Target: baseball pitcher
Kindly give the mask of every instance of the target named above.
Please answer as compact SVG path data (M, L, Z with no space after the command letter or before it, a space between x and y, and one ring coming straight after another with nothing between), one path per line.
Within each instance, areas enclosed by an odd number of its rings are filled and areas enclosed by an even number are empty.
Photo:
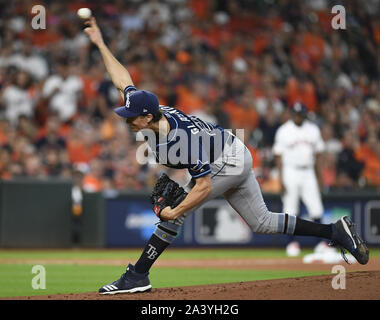
M152 287L148 277L150 268L160 255L175 239L185 219L186 215L207 201L222 195L250 227L253 232L272 234L277 233L314 236L330 239L334 245L346 249L362 264L367 264L369 257L368 249L358 235L350 219L346 216L334 224L326 225L303 220L288 214L270 212L266 206L252 168L252 159L250 153L241 140L228 131L218 126L204 122L198 118L190 116L177 109L167 106L160 106L155 94L142 90L137 90L127 70L117 61L103 41L101 33L94 18L84 22L88 27L84 30L99 50L112 81L123 97L125 104L114 111L123 118L133 131L146 132L146 140L158 162L169 167L188 170L192 178L189 184L182 189L168 177L161 176L151 195L154 213L159 217L160 221L135 265L130 264L120 278L100 288L98 293L105 294L128 293L150 291Z

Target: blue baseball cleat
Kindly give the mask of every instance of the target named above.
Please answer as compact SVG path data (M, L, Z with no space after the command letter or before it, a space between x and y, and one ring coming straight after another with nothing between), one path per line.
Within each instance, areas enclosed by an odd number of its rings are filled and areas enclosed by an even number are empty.
M151 291L152 285L151 287L150 282L148 276L149 272L143 274L135 273L133 265L129 264L127 268L125 273L117 280L111 283L100 288L99 291L100 294L110 294L129 293L144 292Z
M332 224L332 237L330 245L340 248L344 259L348 263L347 257L345 255L344 249L350 252L360 264L364 265L368 263L369 257L369 251L365 243L360 237L355 229L354 224L348 216L344 216L339 220L336 223Z

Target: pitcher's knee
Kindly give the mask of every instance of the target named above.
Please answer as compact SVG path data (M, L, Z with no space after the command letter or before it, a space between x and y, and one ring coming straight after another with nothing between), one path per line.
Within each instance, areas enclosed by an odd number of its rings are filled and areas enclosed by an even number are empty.
M280 214L275 213L271 212L268 210L266 213L261 215L251 223L250 224L251 229L254 233L271 234L276 233L280 233L282 232L281 228L281 224L279 222L280 218L281 220Z

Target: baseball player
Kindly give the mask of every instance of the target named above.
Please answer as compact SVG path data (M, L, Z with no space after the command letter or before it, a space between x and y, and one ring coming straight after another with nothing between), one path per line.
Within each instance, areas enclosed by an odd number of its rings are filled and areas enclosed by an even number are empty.
M148 277L150 268L160 255L175 239L185 219L186 215L207 201L222 195L246 222L254 233L278 233L321 237L331 240L335 245L348 250L361 264L367 264L369 257L368 249L358 235L350 219L345 217L333 224L325 225L300 219L293 215L271 212L267 209L253 171L251 154L242 142L228 131L218 126L204 122L196 117L191 117L177 109L166 106L160 106L157 97L151 92L136 89L128 71L116 59L104 43L95 19L92 17L84 23L88 26L84 30L100 51L107 70L114 84L124 98L125 105L115 109L116 114L123 118L133 131L148 132L146 139L158 162L170 167L181 169L186 168L192 177L191 181L185 188L184 197L178 205L166 205L166 199L170 197L173 184L168 183L165 187L154 188L154 211L161 219L135 265L130 264L120 278L100 288L98 293L105 294L128 293L150 291L152 287Z
M321 155L324 150L324 143L318 126L307 119L307 109L302 103L296 102L292 109L292 118L279 127L275 136L275 142L273 148L277 167L280 173L282 191L283 211L290 214L299 215L299 200L301 199L306 207L310 218L314 221L320 223L324 211L319 187L321 184L322 178L318 169L320 163ZM289 256L297 256L300 252L298 243L291 241L287 247L287 252Z

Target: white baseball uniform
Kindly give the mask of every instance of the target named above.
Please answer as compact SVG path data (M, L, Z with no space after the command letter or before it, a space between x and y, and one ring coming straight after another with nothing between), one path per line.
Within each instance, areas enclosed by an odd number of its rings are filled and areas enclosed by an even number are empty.
M283 196L283 212L294 215L298 215L299 211L299 200L301 199L307 208L310 218L315 219L321 218L323 213L323 206L314 167L316 154L324 151L325 146L318 126L310 121L305 119L301 126L297 126L291 119L278 128L275 137L275 142L273 147L273 151L276 156L281 156L282 162L282 180L286 190Z

